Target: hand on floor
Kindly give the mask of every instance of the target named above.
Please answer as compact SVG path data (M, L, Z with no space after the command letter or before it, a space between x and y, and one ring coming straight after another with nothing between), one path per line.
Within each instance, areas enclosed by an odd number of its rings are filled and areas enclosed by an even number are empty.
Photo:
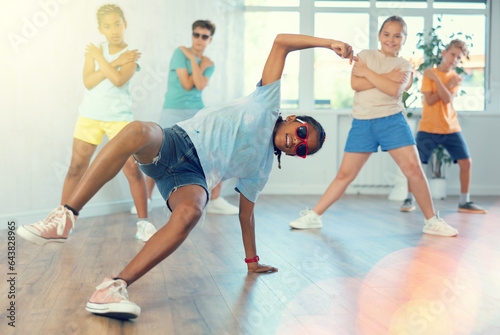
M276 272L279 270L276 268L268 265L262 264L258 264L257 267L248 268L248 272L251 273L263 273L272 272Z

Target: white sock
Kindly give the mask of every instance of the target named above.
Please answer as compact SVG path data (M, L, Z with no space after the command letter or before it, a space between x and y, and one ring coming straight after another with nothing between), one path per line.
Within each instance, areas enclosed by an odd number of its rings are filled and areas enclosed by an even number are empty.
M414 196L413 196L412 192L408 192L407 196L407 200L408 199L414 200Z
M460 196L459 204L464 204L468 202L470 202L470 194L468 193L461 193Z
M312 210L309 212L312 212L316 217L320 217L322 216Z

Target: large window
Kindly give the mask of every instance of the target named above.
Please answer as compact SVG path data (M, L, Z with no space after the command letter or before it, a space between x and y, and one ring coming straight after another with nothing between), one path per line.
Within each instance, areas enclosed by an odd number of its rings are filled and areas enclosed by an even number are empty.
M485 78L484 74L485 66L485 15L434 15L433 23L434 27L442 27L438 30L438 34L446 44L455 37L466 41L465 34L473 38L469 44L469 59L465 59L461 65L465 71L460 88L463 93L458 95L454 100L454 105L457 110L463 110L470 111L483 110L485 103L484 97L485 95ZM462 32L463 34L457 36L457 32Z
M300 0L245 0L245 5L248 6L297 6L300 4Z
M246 93L250 93L254 90L257 83L261 78L262 71L276 35L280 33L288 33L299 34L299 12L262 12L245 12L245 48L244 52L245 66L245 76L244 80ZM299 94L299 53L293 53L288 56L282 78L282 88L281 95L283 108L298 108Z
M351 44L356 52L369 48L379 48L378 37L378 28L385 18L392 15L402 16L408 24L408 38L400 54L417 66L422 60L422 52L415 47L419 38L416 34L422 32L427 33L434 27L441 26L438 33L446 45L452 38L463 38L467 35L472 37L469 60L464 60L463 66L465 70L461 87L464 93L455 99L455 109L462 111L483 111L488 102L485 98L485 89L488 85L485 76L485 68L488 63L488 29L490 0L332 0L244 0L246 5L245 24L245 92L251 92L259 78L273 39L279 32L300 33L341 40ZM282 99L283 107L305 109L349 109L352 105L353 92L350 88L350 67L347 61L342 60L327 50L315 49L311 56L305 52L301 61L298 53L292 53L287 60L283 81ZM421 97L418 92L418 84L411 88L416 99L412 107L421 108Z
M352 106L352 100L353 92L350 85L351 67L347 61L343 60L334 53L325 49L315 49L314 72L314 96L316 108L330 108L335 109L348 108ZM355 51L360 51L369 47L369 15L362 13L357 14L349 13L338 14L336 13L317 13L315 16L315 36L335 39L345 41L349 41ZM344 28L351 25L354 29L346 29Z

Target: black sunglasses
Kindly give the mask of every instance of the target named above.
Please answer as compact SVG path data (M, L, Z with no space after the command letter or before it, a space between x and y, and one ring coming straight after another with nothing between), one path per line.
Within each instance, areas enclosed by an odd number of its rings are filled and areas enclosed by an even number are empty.
M204 35L202 35L198 33L194 32L193 31L192 36L196 39L200 38L201 35L202 40L206 40L211 37L208 35L202 34Z

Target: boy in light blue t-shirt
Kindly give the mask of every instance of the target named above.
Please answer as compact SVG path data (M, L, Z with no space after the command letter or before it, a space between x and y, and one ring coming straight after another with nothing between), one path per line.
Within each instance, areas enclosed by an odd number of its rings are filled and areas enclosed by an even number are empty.
M166 225L153 235L140 251L116 277L105 278L91 297L86 309L92 313L126 319L137 317L140 313L139 306L129 301L126 287L137 280L177 249L200 219L204 208L207 203L209 190L222 180L229 178L238 178L237 190L240 194L239 215L245 252L245 261L249 272L276 272L277 268L259 263L256 249L254 209L255 203L270 175L274 154L278 155L278 162L282 152L290 156L306 157L315 153L321 148L325 139L325 133L321 125L311 117L290 115L284 121L280 116L280 81L287 54L292 51L316 47L324 47L332 50L343 58L352 58L352 48L343 42L301 35L278 35L264 67L262 78L254 92L248 96L221 105L203 109L194 117L170 128L163 129L154 123L137 121L128 126L103 148L65 207L65 216L46 219L58 221L59 235L54 231L39 237L49 239L66 239L74 225L74 217L98 190L118 172L128 156L133 155L144 172L155 180L172 213Z

